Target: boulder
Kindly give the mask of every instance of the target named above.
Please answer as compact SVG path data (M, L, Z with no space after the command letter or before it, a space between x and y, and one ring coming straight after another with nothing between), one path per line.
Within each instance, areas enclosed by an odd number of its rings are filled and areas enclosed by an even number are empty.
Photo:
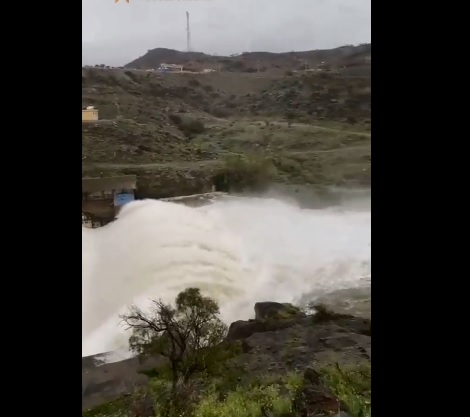
M229 328L226 340L231 341L245 339L256 333L262 333L285 329L293 326L298 322L295 320L288 320L280 321L270 320L264 321L250 320L248 321L237 321L231 324Z
M302 388L302 389L294 400L294 409L298 410L298 415L304 417L314 416L331 415L340 412L341 406L337 398L321 387L308 384Z
M228 331L227 340L230 341L245 339L256 333L261 333L275 331L288 328L298 323L299 319L303 319L307 317L300 309L288 303L266 302L257 302L254 307L255 313L255 319L246 321L237 321L231 324Z
M314 367L308 366L304 373L304 380L309 383L313 385L320 385L321 381L321 377L320 375Z
M255 320L261 321L271 319L282 319L305 318L306 314L304 313L298 308L288 303L266 302L259 302L254 305L255 315Z

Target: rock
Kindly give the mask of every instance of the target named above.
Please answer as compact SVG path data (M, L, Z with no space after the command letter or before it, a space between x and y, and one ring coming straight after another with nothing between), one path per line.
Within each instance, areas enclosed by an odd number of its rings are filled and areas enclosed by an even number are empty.
M314 416L331 415L339 412L341 407L339 402L336 397L330 394L323 389L317 386L307 385L302 390L297 396L294 401L294 409L298 410L300 416Z
M283 304L274 302L260 302L255 304L255 319L247 321L237 321L231 324L228 331L227 340L232 341L247 338L255 333L260 333L280 330L288 328L296 324L299 319L303 319L307 316L301 310L288 303Z
M304 313L298 308L288 303L266 302L259 302L255 304L255 320L280 319L305 318L306 314Z
M349 414L343 411L340 411L340 412L333 415L332 417L352 417Z
M247 338L256 333L261 333L268 332L285 329L293 326L298 322L295 320L275 321L271 320L267 321L259 321L254 320L250 321L236 321L230 325L226 339L229 341L233 341Z
M252 351L252 347L248 344L246 340L243 340L241 346L242 352L245 353L250 353L248 352Z
M320 383L320 374L314 369L315 368L309 367L305 370L304 375L304 379L310 383L314 385L319 385Z

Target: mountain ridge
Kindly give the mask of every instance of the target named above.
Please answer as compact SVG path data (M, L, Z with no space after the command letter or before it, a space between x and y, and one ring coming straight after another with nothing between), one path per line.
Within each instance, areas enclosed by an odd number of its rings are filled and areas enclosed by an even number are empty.
M292 70L303 69L307 66L312 68L319 65L327 65L333 67L344 67L366 65L370 65L371 57L371 43L356 46L348 45L330 49L284 52L280 53L260 51L252 52L245 52L228 56L206 54L202 52L187 52L164 48L157 48L149 50L142 56L126 64L124 68L141 69L154 69L159 67L161 63L184 65L186 69L198 71L204 67L218 66L221 71L242 72L251 72L250 69L255 69L262 72L272 70Z

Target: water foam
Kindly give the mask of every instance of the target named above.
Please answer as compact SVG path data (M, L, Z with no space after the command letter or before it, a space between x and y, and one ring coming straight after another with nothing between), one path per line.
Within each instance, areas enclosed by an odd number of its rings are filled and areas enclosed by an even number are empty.
M119 349L125 349L128 337L119 325L119 314L125 312L133 302L145 307L150 298L159 298L171 303L177 293L190 286L197 286L221 303L223 318L228 322L252 317L254 302L264 300L294 302L306 296L315 297L332 290L364 285L363 277L370 276L370 211L347 211L336 208L325 210L306 210L272 199L239 198L215 203L206 207L192 208L177 204L148 200L131 203L123 209L117 221L103 228L82 230L83 295L82 316L82 355L88 355Z

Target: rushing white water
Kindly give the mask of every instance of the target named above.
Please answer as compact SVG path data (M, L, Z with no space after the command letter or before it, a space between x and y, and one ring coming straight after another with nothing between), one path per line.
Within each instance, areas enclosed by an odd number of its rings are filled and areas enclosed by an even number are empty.
M82 230L82 290L83 294L82 317L82 355L88 355L127 348L127 337L119 323L119 317L133 302L144 308L151 298L172 302L177 293L190 286L196 287L220 301L223 318L228 322L253 317L253 304L258 301L271 301L294 302L302 298L319 296L329 291L364 285L364 277L370 276L370 248L371 220L370 210L353 211L336 208L317 210L302 209L273 199L240 198L216 203L199 208L148 200L135 202L124 207L117 221L103 228Z

